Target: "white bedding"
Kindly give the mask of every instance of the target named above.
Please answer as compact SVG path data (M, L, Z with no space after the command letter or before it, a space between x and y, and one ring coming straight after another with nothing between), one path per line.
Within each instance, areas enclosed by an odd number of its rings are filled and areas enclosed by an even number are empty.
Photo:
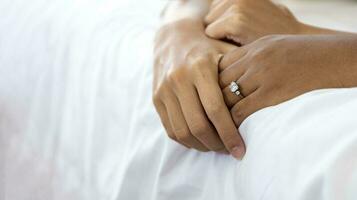
M234 199L243 200L306 200L353 200L357 199L357 89L322 90L309 93L279 105L261 110L249 117L240 128L248 149L244 161L237 161L228 156L211 153L201 153L183 148L167 139L151 103L151 44L160 9L166 1L156 0L107 0L103 1L87 0L0 0L0 200L188 200ZM345 3L312 3L308 7L304 3L294 2L289 4L302 20L318 24L357 32L357 24L352 16L357 6ZM333 8L333 12L325 13Z

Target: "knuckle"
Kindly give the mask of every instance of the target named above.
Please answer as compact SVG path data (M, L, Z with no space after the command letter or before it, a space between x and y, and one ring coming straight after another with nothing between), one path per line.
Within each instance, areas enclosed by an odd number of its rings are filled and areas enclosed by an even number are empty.
M245 114L242 108L242 106L236 105L233 109L232 107L231 114L232 116L234 121L235 121L236 124L239 124L244 120Z
M210 118L215 118L217 114L221 112L223 108L223 105L217 102L211 102L207 107L207 112L209 113L207 113Z
M176 86L183 82L185 80L185 76L183 71L182 69L181 71L182 67L179 67L172 69L167 72L167 76L166 79L169 84L173 86Z
M192 129L192 135L193 135L197 138L202 138L210 131L210 127L205 123L197 123L191 127Z
M191 67L194 72L202 72L202 70L204 70L207 66L208 62L206 56L200 56L196 58L192 61ZM208 58L208 55L207 56Z
M200 139L204 138L204 137L206 134L206 132L201 130L194 130L196 131L192 131L192 135L196 137L196 138L200 138Z
M152 101L155 107L158 107L160 102L160 100L157 96L153 95L152 97Z
M154 87L152 99L154 103L160 102L161 96L162 92L163 94L164 87L163 83L160 83L155 89Z
M154 91L152 97L152 101L156 108L157 107L158 107L161 101L160 95L160 91L161 90L157 89L155 90Z
M185 143L190 143L192 139L192 135L187 131L175 131L177 140Z

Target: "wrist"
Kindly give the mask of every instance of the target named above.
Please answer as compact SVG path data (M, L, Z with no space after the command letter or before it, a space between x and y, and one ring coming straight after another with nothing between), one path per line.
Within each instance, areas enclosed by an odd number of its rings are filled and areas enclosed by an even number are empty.
M339 52L339 54L334 56L334 57L340 61L339 65L337 65L336 69L336 74L339 78L340 82L341 83L343 87L357 87L357 59L355 55L357 54L357 36L355 35L345 35L341 36L336 36L337 40L335 46L338 46L337 50L334 50Z

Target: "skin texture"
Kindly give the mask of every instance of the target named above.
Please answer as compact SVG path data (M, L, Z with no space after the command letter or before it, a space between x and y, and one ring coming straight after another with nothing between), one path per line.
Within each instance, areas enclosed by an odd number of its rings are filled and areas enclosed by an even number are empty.
M217 0L212 3L209 13L204 19L207 25L206 34L211 37L217 39L222 39L227 38L242 45L248 44L263 36L274 34L299 34L301 27L301 25L289 10L284 6L272 2L268 0Z
M252 113L266 106L275 105L305 92L321 88L354 86L353 78L335 78L343 66L352 63L346 54L353 51L343 51L342 44L349 45L342 39L334 39L323 36L312 37L311 34L339 34L343 32L341 32L310 26L297 21L287 8L266 0L216 0L212 2L208 0L172 1L163 14L164 23L157 33L155 43L154 62L153 103L170 138L187 147L196 149L200 151L211 151L231 153L235 158L241 159L245 152L245 146L237 130L242 121ZM239 78L241 82L241 89L243 96L237 97L228 90L227 85ZM256 40L270 34L310 34L300 38L296 38L292 36L270 36L260 40ZM251 44L238 49L219 40L230 39L241 45ZM328 60L335 56L335 47L341 47L335 60ZM351 35L345 35L345 39L352 43ZM219 61L223 54L225 55L219 67ZM299 47L296 41L302 42ZM348 73L347 77L354 73Z
M207 25L206 34L212 38L217 39L229 39L241 45L245 45L267 35L280 34L339 34L344 32L336 31L312 26L299 22L287 7L273 2L269 0L216 0L211 5L210 11L205 18L205 22Z
M357 86L357 60L356 56L357 50L357 35L309 35L301 36L293 35L276 35L262 38L246 46L237 49L225 55L220 64L220 80L226 102L231 107L231 112L237 127L250 115L260 109L278 104L302 94L313 90L327 88L340 88L353 87ZM235 80L241 86L241 91L245 97L242 99L231 94L227 87L230 82Z
M190 148L194 148L200 151L216 151L223 152L227 150L237 158L241 158L245 152L244 144L239 134L228 109L225 104L221 90L218 81L218 62L222 55L230 51L235 47L226 43L208 38L204 33L204 27L202 21L189 19L191 20L181 20L174 23L167 24L161 28L157 34L155 45L154 83L153 85L154 93L153 100L155 107L170 138Z

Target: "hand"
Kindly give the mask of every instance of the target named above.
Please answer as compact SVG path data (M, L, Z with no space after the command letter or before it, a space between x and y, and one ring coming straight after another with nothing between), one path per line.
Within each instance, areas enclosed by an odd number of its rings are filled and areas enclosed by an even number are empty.
M206 16L205 20L207 24L206 33L209 36L216 39L229 39L242 45L250 43L264 36L274 34L298 34L303 25L299 23L289 10L284 6L274 3L269 0L215 0L212 4L209 14Z
M232 108L231 112L236 125L239 127L243 120L253 113L265 107L272 106L280 103L312 90L326 88L330 88L353 87L357 85L356 76L357 78L357 58L354 56L357 52L357 47L356 36L330 36L326 35L312 36L290 36L279 35L275 36L268 36L258 40L246 46L237 49L225 55L220 65L220 82L226 103ZM228 86L232 81L236 81L240 87L244 98L235 95L230 92Z
M237 158L241 158L246 150L228 109L225 104L221 90L218 83L218 62L223 54L233 49L235 47L225 43L208 38L204 33L204 27L202 21L186 20L181 20L165 26L160 29L157 35L155 43L154 90L153 100L162 122L170 138L188 147L203 151L228 151Z

